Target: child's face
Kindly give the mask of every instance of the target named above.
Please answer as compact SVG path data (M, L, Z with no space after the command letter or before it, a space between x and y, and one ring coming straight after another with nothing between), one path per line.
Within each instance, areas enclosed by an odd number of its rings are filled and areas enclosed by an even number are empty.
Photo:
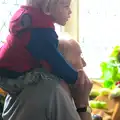
M70 17L71 11L70 6L71 0L58 0L58 2L53 5L51 9L51 15L56 23L57 23L64 26Z

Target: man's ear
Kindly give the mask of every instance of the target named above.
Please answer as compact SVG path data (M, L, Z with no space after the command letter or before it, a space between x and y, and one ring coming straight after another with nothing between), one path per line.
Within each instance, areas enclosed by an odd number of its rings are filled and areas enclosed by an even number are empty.
M66 50L70 49L71 45L70 47L70 42L66 40L59 40L59 44L58 48L59 50L62 54L66 54L67 51Z
M63 54L64 52L64 44L63 40L59 40L58 50Z

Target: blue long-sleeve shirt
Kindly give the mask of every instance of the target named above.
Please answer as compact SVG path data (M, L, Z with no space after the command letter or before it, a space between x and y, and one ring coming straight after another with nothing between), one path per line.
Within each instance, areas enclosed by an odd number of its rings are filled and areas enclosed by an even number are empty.
M44 60L50 64L52 70L52 74L53 73L58 76L65 80L67 83L72 84L70 83L75 83L75 82L77 79L78 75L77 71L74 70L65 60L57 48L58 48L58 41L59 43L58 38L56 32L51 28L35 28L31 30L31 39L27 46L28 51L30 52L35 59L39 61L40 60Z

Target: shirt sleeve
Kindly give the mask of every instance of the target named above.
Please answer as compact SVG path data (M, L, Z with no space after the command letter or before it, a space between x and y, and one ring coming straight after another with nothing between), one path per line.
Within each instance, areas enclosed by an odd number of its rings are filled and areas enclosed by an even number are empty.
M27 46L28 51L29 51L34 58L39 61L42 60L44 60L49 63L52 69L52 73L53 73L57 76L63 79L69 84L74 84L76 81L78 76L78 72L73 69L65 60L64 58L58 50L57 48L58 46L58 41L56 32L53 29L49 28L40 28L42 29L35 28L37 29L32 29L31 33L31 37L30 41Z

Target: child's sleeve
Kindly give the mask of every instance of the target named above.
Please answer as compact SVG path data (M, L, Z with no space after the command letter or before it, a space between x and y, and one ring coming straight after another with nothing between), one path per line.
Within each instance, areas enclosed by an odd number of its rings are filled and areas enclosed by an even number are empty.
M53 73L63 79L69 84L72 84L76 82L78 76L78 72L73 69L65 60L61 54L58 50L57 48L58 46L58 41L56 32L53 29L49 28L36 28L31 30L31 37L30 41L27 46L28 51L29 51L34 58L39 61L44 60L49 63L52 69L52 73Z

